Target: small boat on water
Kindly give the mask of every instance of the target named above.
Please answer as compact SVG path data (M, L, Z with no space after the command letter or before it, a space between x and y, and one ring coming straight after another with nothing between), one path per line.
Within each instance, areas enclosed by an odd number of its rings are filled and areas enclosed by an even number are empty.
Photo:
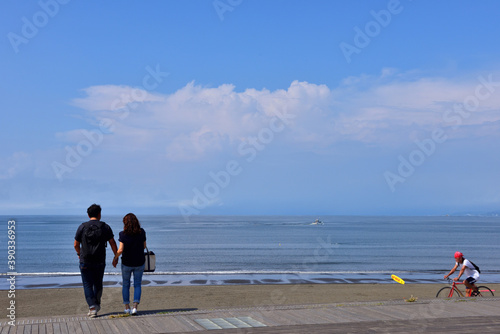
M324 225L324 224L321 220L317 219L312 223L309 225Z

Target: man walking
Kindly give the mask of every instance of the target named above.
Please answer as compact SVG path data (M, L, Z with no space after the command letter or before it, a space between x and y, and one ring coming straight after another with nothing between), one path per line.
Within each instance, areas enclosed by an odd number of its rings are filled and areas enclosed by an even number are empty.
M85 297L89 308L88 316L95 317L100 309L103 286L103 279L106 260L106 246L108 241L114 254L117 252L117 247L112 230L105 222L100 221L101 217L101 207L96 204L92 204L87 210L89 221L81 224L76 231L74 246L80 261L80 268Z

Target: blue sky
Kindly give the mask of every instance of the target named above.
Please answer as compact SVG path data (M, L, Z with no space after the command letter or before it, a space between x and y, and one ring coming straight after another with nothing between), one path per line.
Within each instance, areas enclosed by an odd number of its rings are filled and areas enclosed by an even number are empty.
M1 3L1 71L0 214L27 214L82 213L92 203L101 203L106 213L181 214L188 218L195 214L421 215L492 211L500 209L498 138L500 134L500 26L496 23L500 5L497 1L279 1L239 0L115 2L52 0L21 2L10 0Z

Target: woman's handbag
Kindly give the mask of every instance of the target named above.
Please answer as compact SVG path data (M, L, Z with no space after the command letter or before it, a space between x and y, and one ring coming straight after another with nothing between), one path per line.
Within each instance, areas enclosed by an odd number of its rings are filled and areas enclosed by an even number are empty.
M156 267L156 257L154 252L153 251L149 251L147 247L146 249L145 256L145 267L144 272L154 272Z

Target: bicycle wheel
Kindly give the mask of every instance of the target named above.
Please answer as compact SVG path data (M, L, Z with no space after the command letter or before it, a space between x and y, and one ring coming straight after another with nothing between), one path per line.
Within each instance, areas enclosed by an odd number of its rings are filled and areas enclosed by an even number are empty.
M494 295L494 293L488 287L484 286L478 286L479 296L486 297L493 297Z
M449 298L451 287L444 287L440 289L436 295L436 298L440 298L442 299ZM454 288L452 292L452 297L458 297L460 296L456 290Z

